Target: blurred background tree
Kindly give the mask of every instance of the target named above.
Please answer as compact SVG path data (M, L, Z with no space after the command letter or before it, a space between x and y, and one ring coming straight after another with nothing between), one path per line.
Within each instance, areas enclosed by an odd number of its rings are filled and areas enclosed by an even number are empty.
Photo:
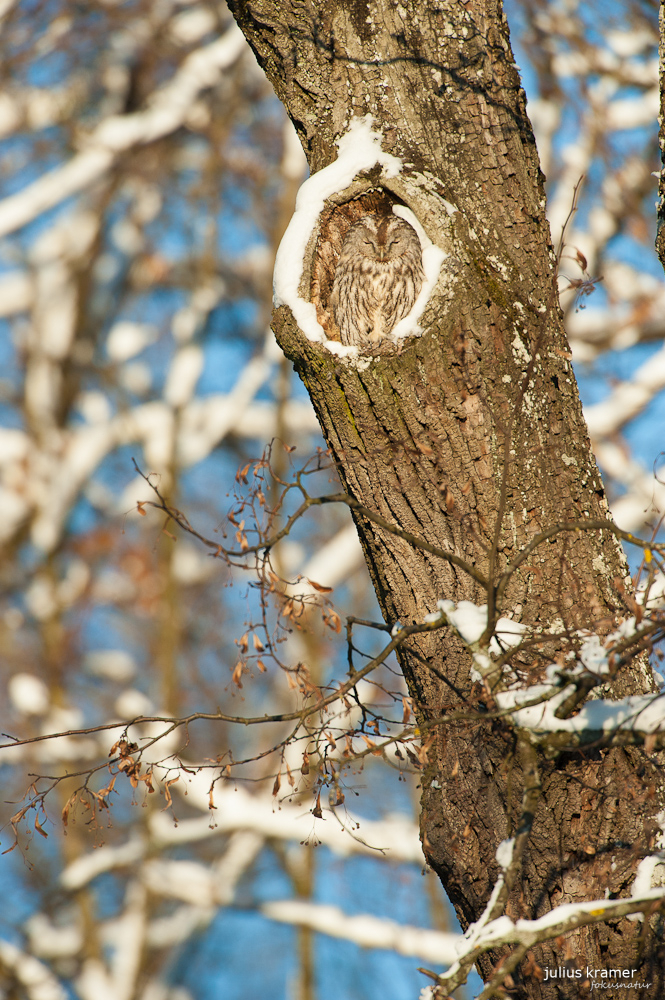
M224 5L214 3L5 1L0 7L3 48L0 169L0 537L2 541L0 639L5 742L111 723L110 730L4 748L0 757L6 814L2 876L6 900L0 944L0 983L7 997L180 1000L260 994L301 1000L414 996L423 981L414 966L434 961L426 934L395 934L382 918L445 932L452 921L433 875L423 876L415 815L418 760L367 758L317 798L347 745L335 735L348 726L360 734L353 747L371 749L373 715L408 714L404 685L392 660L362 691L366 712L350 701L325 737L263 757L290 733L288 723L251 727L201 720L168 734L144 751L141 772L105 765L127 719L217 711L239 716L293 711L306 693L344 676L347 653L337 634L347 614L373 620L379 616L349 515L331 507L310 511L264 564L258 555L226 562L150 508L154 484L207 538L238 547L258 541L252 510L279 528L298 502L281 486L323 446L309 401L268 332L272 264L306 167L296 136ZM657 87L657 4L605 4L513 2L507 8L547 184L554 246L573 207L561 252L561 300L594 446L620 527L650 536L664 508L662 431L665 421L665 283L654 251ZM321 453L307 466L320 493L330 489L333 475ZM131 727L130 740L144 741L170 728L158 722ZM297 793L289 781L310 751L312 771ZM378 640L362 633L362 654L378 652ZM27 805L16 842L9 821Z

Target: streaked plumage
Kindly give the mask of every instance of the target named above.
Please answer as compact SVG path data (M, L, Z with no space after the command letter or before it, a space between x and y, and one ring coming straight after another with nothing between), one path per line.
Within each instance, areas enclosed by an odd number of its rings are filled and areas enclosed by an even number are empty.
M348 229L335 271L330 302L333 316L343 344L366 348L374 346L387 337L397 324L410 312L423 284L424 276L420 241L413 227L396 215L385 216L371 214L365 216Z

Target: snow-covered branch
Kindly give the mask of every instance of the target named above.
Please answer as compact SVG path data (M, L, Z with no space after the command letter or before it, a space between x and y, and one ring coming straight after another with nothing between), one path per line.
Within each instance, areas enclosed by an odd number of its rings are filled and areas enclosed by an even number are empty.
M665 388L665 348L654 355L638 369L630 379L617 386L603 402L585 408L585 415L592 439L609 437L642 412L655 396Z
M199 94L217 84L225 70L235 62L246 49L246 42L239 28L234 24L219 40L188 55L172 81L156 92L144 111L108 118L97 126L86 139L84 148L67 163L42 176L19 192L4 199L0 204L0 237L8 235L101 179L121 156L133 148L153 142L172 133L183 125Z
M352 942L360 947L386 949L404 955L439 964L451 964L455 959L463 940L461 935L436 931L397 923L391 920L366 914L348 915L336 906L319 904L300 900L280 900L261 904L260 911L273 921L305 927L322 934Z
M611 701L599 698L588 701L578 709L579 704L593 688L609 681L615 670L614 661L622 655L633 655L646 643L652 643L665 636L665 622L658 617L653 623L647 613L639 626L634 616L630 617L611 634L602 638L594 634L581 634L570 637L577 642L560 663L553 663L543 668L544 682L524 685L509 669L511 647L518 647L523 638L533 642L533 635L517 622L502 618L497 623L491 636L484 642L488 618L487 605L477 606L470 602L438 601L439 610L427 616L426 621L447 620L467 644L474 660L476 679L492 679L492 695L500 711L510 723L523 731L534 745L546 745L559 751L578 748L586 744L619 745L644 742L648 737L655 746L665 734L665 693L655 692Z
M67 1000L68 993L55 975L51 972L47 966L32 955L6 940L0 940L0 964L6 971L16 978L28 1000Z
M581 926L614 920L630 914L643 913L655 909L665 901L665 892L661 889L653 889L634 897L618 900L602 899L579 903L561 904L540 918L533 920L521 919L514 921L507 916L503 916L486 925L476 934L473 925L467 932L454 964L445 974L436 977L440 986L450 993L466 980L468 971L480 955L504 945L516 944L527 948L569 932Z

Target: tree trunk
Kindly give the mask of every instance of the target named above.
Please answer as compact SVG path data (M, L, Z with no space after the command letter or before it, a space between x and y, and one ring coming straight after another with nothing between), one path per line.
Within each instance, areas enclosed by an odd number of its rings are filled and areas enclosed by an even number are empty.
M404 202L417 215L431 240L449 254L421 323L425 331L401 348L384 343L365 364L353 363L304 338L286 307L276 310L273 328L307 387L346 491L383 519L474 566L476 577L358 514L355 521L386 622L421 622L441 598L493 604L492 585L529 540L554 524L608 518L603 486L590 448L559 309L542 177L501 5L490 0L393 0L302 2L294 0L234 0L229 4L299 132L313 173L336 160L336 142L354 118L370 114L384 135L383 150L401 158L406 169L382 187L388 198ZM662 795L656 767L633 751L610 749L540 760L542 793L520 879L506 910L511 918L539 916L561 902L629 895L637 860L651 845ZM496 847L519 823L522 791L520 764L511 729L477 720L438 727L423 785L421 830L425 855L445 886L464 928L481 915L497 877ZM619 544L609 531L561 531L541 544L510 578L496 611L536 629L564 634L583 627L608 629L621 612L626 566ZM543 982L537 966L555 969L569 959L574 968L641 968L653 984L659 966L655 945L636 955L644 924L625 920L571 932L562 948L552 942L533 950L535 959L514 972L515 997L579 997L580 982ZM411 637L401 650L401 664L424 725L449 710L474 706L470 653L451 628ZM649 671L636 665L614 679L609 697L653 690ZM493 954L480 961L483 976L490 977L501 956Z

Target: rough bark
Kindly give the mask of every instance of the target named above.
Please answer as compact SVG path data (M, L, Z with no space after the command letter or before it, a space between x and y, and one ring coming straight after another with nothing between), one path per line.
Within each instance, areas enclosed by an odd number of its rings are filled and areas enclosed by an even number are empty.
M559 310L542 176L501 6L491 0L401 0L303 2L299 0L232 0L230 6L299 132L313 172L335 160L335 142L354 117L370 113L384 132L384 149L401 158L406 170L383 187L414 210L431 239L450 254L423 319L424 333L399 350L388 344L358 364L332 356L323 346L306 341L284 306L273 317L277 337L307 386L344 486L351 495L392 523L456 555L493 582L526 543L552 524L608 517L602 484L590 448ZM541 761L543 791L520 881L510 900L508 915L536 917L560 902L629 894L637 857L649 848L661 799L658 771L639 751L605 750ZM519 821L522 786L519 757L508 729L477 722L439 728L423 787L421 830L426 859L439 874L464 926L480 916L498 873L494 851ZM535 628L566 630L609 626L621 610L625 563L617 541L608 531L561 532L539 546L511 578L497 610ZM382 610L388 623L421 621L441 597L487 602L486 588L461 569L357 515L356 523ZM653 981L660 963L654 945L637 954L641 924L626 920L570 933L565 945L545 944L513 975L516 997L578 997L581 984L542 983L536 966L555 968L566 960L581 967L641 968ZM402 668L424 724L448 709L468 705L472 692L470 655L449 628L411 638L401 654ZM610 696L652 690L649 672L637 666L615 678ZM488 978L501 956L493 955L479 963Z

